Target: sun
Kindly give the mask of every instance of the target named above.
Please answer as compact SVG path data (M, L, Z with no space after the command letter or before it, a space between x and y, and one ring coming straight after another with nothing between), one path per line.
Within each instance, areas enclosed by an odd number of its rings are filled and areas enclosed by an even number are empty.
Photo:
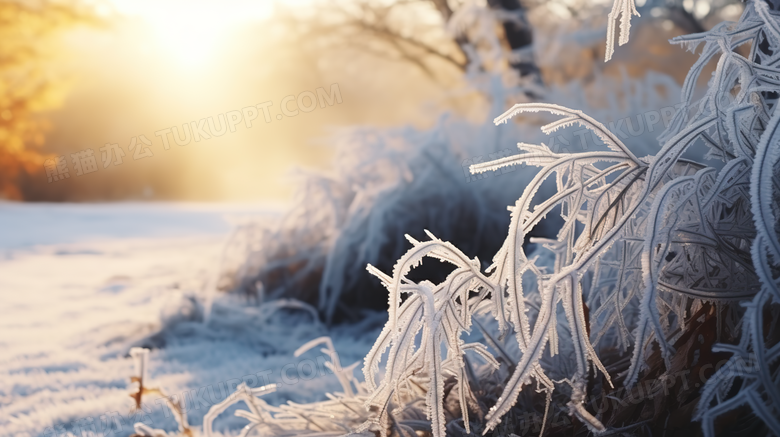
M148 35L175 60L187 67L201 67L229 43L225 40L230 30L239 25L267 19L273 12L272 0L198 0L194 1L174 0L112 0L117 12L125 16L137 17L149 23L154 35Z

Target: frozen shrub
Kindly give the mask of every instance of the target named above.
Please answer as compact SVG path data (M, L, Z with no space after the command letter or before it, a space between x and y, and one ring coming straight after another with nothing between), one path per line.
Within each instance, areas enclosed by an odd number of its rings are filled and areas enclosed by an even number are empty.
M360 147L341 149L342 175L309 179L318 201L305 196L282 225L259 238L263 243L243 269L251 285L268 299L298 292L330 319L340 308L341 297L362 291L355 265L366 265L388 291L388 322L364 362L364 382L355 379L351 369L339 374L344 390L319 403L273 407L255 397L273 388L244 393L251 427L272 435L340 435L352 432L396 435L522 432L518 417L542 404L546 419L551 403L565 397L567 413L576 419L566 432L665 432L692 418L700 421L705 435L711 436L745 420L716 421L724 413L739 409L762 421L752 431L780 434L780 327L778 211L780 207L780 114L776 110L780 80L780 18L776 2L749 1L739 21L720 24L708 32L677 38L675 42L702 52L682 87L682 103L654 154L642 156L634 138L625 141L585 112L550 103L517 104L494 121L499 125L520 114L550 113L556 119L541 128L546 135L574 125L586 128L599 137L604 147L577 151L562 151L531 143L523 123L500 135L446 120L433 130L359 131L348 137ZM508 132L522 137L521 153L470 166L475 175L523 166L540 168L534 177L525 171L481 186L479 195L469 194L456 164L476 152L468 139L480 135L500 151ZM635 394L638 386L665 394L611 411L594 411L592 398ZM699 375L723 356L728 359L701 388L688 385L668 393L663 381L682 370ZM468 214L504 198L513 182L525 188L510 210L507 232L498 231L499 212ZM401 246L394 233L420 228L420 209L431 215L428 237L406 237L413 247L396 258ZM620 44L626 41L633 1L618 0L610 21L622 18ZM717 57L717 67L702 98L694 100L694 86L708 61ZM440 261L449 268L427 271L441 276L424 278L412 271L426 260ZM497 231L504 237L485 266L483 255ZM700 145L709 151L702 160L685 153ZM469 236L460 248L461 234Z
M596 434L608 428L585 407L593 371L603 377L600 391L619 383L629 388L636 384L646 366L652 343L659 347L666 371L695 366L700 358L713 357L711 351L729 351L735 360L754 355L757 363L746 373L720 369L701 391L696 417L702 421L706 435L715 435L714 419L724 412L745 404L775 433L780 432L780 402L777 325L763 320L776 320L780 295L776 280L780 249L777 233L779 116L775 109L778 95L780 19L763 0L749 3L738 23L724 23L705 33L676 39L691 48L704 44L700 61L694 66L683 87L683 103L662 139L663 147L656 155L641 158L604 126L582 112L551 104L518 104L495 120L500 124L520 113L546 111L561 118L543 127L545 134L575 123L590 129L605 142L607 150L557 154L544 145L519 144L522 154L471 167L477 173L524 163L542 168L512 209L508 236L489 268L482 272L480 265L450 244L434 238L414 245L397 263L390 277L374 270L390 291L389 316L385 334L366 360L366 380L371 385L381 352L389 348L386 372L367 405L378 407L377 424L387 423L387 403L394 392L407 390L409 378L427 375L427 404L434 435L445 435L443 380L452 371L461 385L461 409L472 395L464 382L465 350L460 334L470 329L473 315L488 310L498 322L500 335L512 330L522 353L496 402L486 414L484 433L494 429L514 406L525 385L533 383L548 394L555 388L541 360L545 350L570 362L572 371L562 382L569 393L569 412ZM528 234L545 216L557 210L564 219L556 238L535 240L556 257L551 269L545 270L522 244ZM426 256L451 263L456 269L439 284L409 280L406 274ZM718 321L714 338L738 338L738 344L702 345L694 361L688 331L710 318ZM693 86L705 63L720 52L719 62L705 96L694 103ZM633 349L628 368L618 376L606 369L601 356L620 361L620 353L605 353ZM708 159L721 162L712 167L682 157L698 141L709 146ZM558 305L562 306L571 342L561 350ZM556 180L557 192L538 201L536 193L548 178ZM541 301L538 311L528 312L529 294L538 294ZM733 50L746 43L751 45L749 59ZM690 354L680 361L674 352L683 345ZM522 277L530 273L535 279L528 290ZM626 16L631 2L616 2Z

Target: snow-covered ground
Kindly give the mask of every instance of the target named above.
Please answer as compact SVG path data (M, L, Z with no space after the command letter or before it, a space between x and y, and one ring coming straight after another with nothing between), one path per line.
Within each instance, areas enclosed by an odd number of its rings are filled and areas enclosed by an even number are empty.
M323 335L332 335L343 366L361 359L374 340L383 321L380 315L367 318L363 326L325 328L305 311L282 310L274 312L231 297L212 293L224 243L235 220L251 216L269 216L274 210L247 205L143 204L89 204L77 205L0 203L0 436L130 435L133 422L142 421L153 427L173 431L177 426L162 401L150 395L140 412L133 412L133 401L129 396L134 365L128 354L130 346L151 346L148 387L155 387L178 400L188 412L190 422L197 430L208 407L224 399L242 380L252 387L277 382L281 388L267 400L272 403L321 399L325 391L338 390L338 382L324 367L325 356L316 350L294 359L291 353L304 342ZM215 422L215 429L235 435L247 421L233 416L231 409ZM202 302L214 301L208 312Z

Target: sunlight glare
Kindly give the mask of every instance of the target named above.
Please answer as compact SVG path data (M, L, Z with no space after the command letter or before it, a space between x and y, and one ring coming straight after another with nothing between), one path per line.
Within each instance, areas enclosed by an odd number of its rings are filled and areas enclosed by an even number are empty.
M221 49L220 45L225 43L224 38L229 31L237 25L267 19L274 9L271 1L245 0L200 0L194 3L182 0L113 0L118 12L123 15L139 17L148 22L153 28L156 35L149 35L155 40L179 62L184 66L191 67L201 66L206 63Z

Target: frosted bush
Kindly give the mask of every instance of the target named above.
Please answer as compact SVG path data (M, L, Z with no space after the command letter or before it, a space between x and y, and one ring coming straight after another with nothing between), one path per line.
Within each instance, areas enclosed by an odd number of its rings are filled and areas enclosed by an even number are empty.
M436 436L470 433L513 434L517 415L543 401L546 415L553 400L566 397L568 413L595 433L630 431L620 420L630 413L589 411L588 398L631 389L651 375L658 380L682 369L699 371L723 354L731 358L702 387L678 393L698 400L694 416L709 437L719 432L715 420L726 412L745 407L775 434L780 433L780 349L778 269L780 242L778 238L780 114L775 110L780 90L780 21L775 2L749 1L739 21L722 23L708 32L676 38L673 42L702 51L681 89L682 103L654 154L645 137L623 140L586 112L551 103L519 103L494 120L498 126L521 114L527 117L498 134L445 117L435 129L359 130L346 137L339 159L343 174L307 178L309 192L279 226L262 231L234 283L267 300L291 294L314 303L329 321L336 313L344 295L361 291L357 266L365 265L388 291L388 322L364 361L364 382L333 361L344 391L316 404L271 406L258 397L274 388L244 389L241 398L251 410L237 413L251 422L242 435L258 429L263 435L342 435L350 433L408 436L429 432ZM488 147L499 151L509 135L522 138L520 154L470 166L475 175L523 166L539 168L535 176L524 170L466 185L457 163L478 153L475 138L488 138ZM575 125L589 129L605 147L572 152L554 150L543 143L531 145L529 127L545 113L555 118L541 127L546 135ZM406 236L413 247L402 254L395 232L420 227L418 208L423 208L440 227L419 237ZM486 247L462 247L447 241L465 234L472 243L505 236L488 265L480 259ZM634 2L617 0L609 22L622 18L619 44L626 42ZM512 193L505 186L525 186L505 222L491 206ZM717 67L702 98L694 100L695 85L708 61L717 57ZM427 260L442 262L441 278L421 278L413 269L430 264ZM203 430L210 436L212 419L228 406L227 402L210 412ZM704 159L689 159L692 148L703 145L708 151ZM665 419L652 409L635 424ZM734 373L735 365L752 360L756 364ZM503 96L493 93L494 105L503 105Z
M459 337L471 328L473 314L490 310L502 335L512 328L522 354L496 403L487 411L484 434L496 427L513 406L526 385L536 381L536 390L553 391L554 385L541 364L542 352L561 353L576 365L565 381L570 396L569 411L595 433L606 432L606 426L585 407L591 370L595 369L613 387L613 377L602 362L596 348L614 347L633 350L629 368L619 377L627 388L635 385L645 367L651 343L658 344L667 370L672 369L676 343L699 316L737 321L729 326L718 323L717 332L742 329L738 345L715 345L714 350L732 352L735 360L756 354L755 372L741 375L722 369L704 386L695 418L702 420L706 435L714 435L714 418L740 405L746 405L776 433L780 432L777 353L776 326L765 327L764 312L776 319L780 294L775 277L780 251L775 214L778 209L777 173L780 139L776 106L780 72L777 68L780 21L763 1L749 3L738 23L723 23L707 33L675 39L692 49L704 44L700 60L692 69L683 87L683 106L662 138L663 147L656 155L641 158L604 126L582 112L551 104L518 104L495 120L498 125L523 112L549 112L561 118L543 127L545 134L575 123L588 128L601 138L609 150L559 154L542 145L519 144L522 154L471 167L476 174L522 163L542 168L512 209L508 237L486 271L453 246L432 236L425 242L412 241L414 247L398 261L390 277L375 271L391 292L387 329L366 361L366 379L371 385L381 352L390 347L387 370L368 405L381 411L374 420L381 426L388 421L386 405L395 391L403 391L412 375L427 374L427 404L434 435L445 435L443 380L449 370L459 381L465 419L466 400L472 396L464 379L465 346ZM555 239L536 239L556 257L552 271L545 271L523 248L524 239L544 217L557 209L564 221ZM406 274L426 256L453 264L456 269L440 284L410 281ZM692 101L693 87L705 63L720 52L719 62L705 96L697 102ZM682 157L698 140L709 146L708 159L722 161L716 168ZM572 349L559 351L557 305L563 305ZM557 193L538 202L535 195L547 178L555 178ZM531 292L541 296L541 306L533 319L527 315L526 300ZM746 42L751 44L749 59L733 51ZM523 287L526 273L536 277L532 290ZM702 307L715 303L715 311L701 315ZM767 348L766 337L775 343ZM414 340L421 331L419 346Z
M515 137L543 140L537 126L546 120L533 114L520 123L494 127L466 121L454 114L446 114L432 129L402 128L361 128L345 130L337 135L335 170L328 174L304 173L294 205L278 223L249 223L238 228L229 247L229 259L241 260L228 265L221 282L222 287L249 296L259 303L280 298L295 298L315 306L326 320L349 320L359 308L385 309L384 289L366 275L362 266L369 264L388 270L403 252L404 234L410 232L418 238L424 238L423 229L428 229L474 256L488 261L502 244L509 221L505 205L514 201L534 175L527 167L513 167L471 176L468 165L513 154ZM597 115L611 121L674 105L673 98L680 89L670 78L656 73L639 79L623 78L620 96L607 91L614 88L614 80L599 76L589 88L583 89L575 84L548 91L549 100L584 109L598 103ZM484 78L485 92L493 101L493 112L498 113L512 91L494 83L491 90L489 76ZM631 137L636 149L649 153L659 150L653 133L645 128L640 135ZM554 237L556 228L539 226L532 235ZM426 267L432 279L446 277L436 265ZM580 138L567 131L566 136L574 149L581 149ZM553 185L542 189L545 194L552 194ZM559 141L554 148L567 147Z

